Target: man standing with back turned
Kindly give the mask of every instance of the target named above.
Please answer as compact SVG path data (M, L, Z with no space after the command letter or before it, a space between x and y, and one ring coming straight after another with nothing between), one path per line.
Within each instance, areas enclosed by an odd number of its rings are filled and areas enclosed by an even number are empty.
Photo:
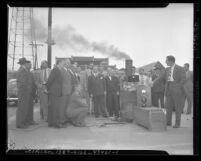
M175 126L174 124L173 128L179 128L181 123L181 114L183 109L182 104L183 98L182 100L183 92L183 87L186 77L185 73L184 68L175 64L175 57L170 55L166 57L166 63L169 67L165 69L165 70L161 76L154 81L154 83L156 83L162 79L165 80L166 83L165 88L165 93L166 99L165 104L166 112L167 126L171 126L172 124L172 115L173 109L175 106L175 115L176 113Z

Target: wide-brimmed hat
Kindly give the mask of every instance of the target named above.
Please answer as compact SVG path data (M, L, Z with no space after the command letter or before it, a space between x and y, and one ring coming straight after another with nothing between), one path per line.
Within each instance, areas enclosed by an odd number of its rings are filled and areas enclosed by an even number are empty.
M27 63L27 62L26 58L20 58L18 64L21 64L19 65L23 64Z

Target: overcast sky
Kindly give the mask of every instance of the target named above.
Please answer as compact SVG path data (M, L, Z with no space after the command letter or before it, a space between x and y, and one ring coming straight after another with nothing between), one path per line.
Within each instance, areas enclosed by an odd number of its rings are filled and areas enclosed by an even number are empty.
M151 63L155 61L159 61L166 66L165 59L167 55L174 55L176 59L176 63L183 66L186 62L190 63L190 69L193 69L193 4L185 4L171 4L165 8L117 8L119 9L111 8L52 8L52 18L53 38L56 43L52 48L52 64L55 64L55 57L86 56L103 57L109 57L109 64L112 65L116 64L118 68L125 67L125 60L128 56L133 60L133 64L137 67ZM47 46L44 42L47 38L48 12L48 8L34 8L34 16L36 33L37 37L36 39L38 43L43 43L44 47L38 47L39 66L41 61L42 60L47 59ZM11 7L9 11L13 10Z

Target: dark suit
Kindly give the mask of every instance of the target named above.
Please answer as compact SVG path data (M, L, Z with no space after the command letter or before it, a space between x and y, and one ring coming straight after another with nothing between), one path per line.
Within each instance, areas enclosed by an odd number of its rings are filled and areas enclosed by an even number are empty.
M19 127L27 125L27 119L30 107L30 101L32 94L33 90L32 89L33 81L32 83L32 78L29 71L24 68L25 67L20 67L17 73L17 79L18 97L18 107L16 113L16 126Z
M181 116L181 115L183 108L182 103L183 105L183 99L184 91L183 86L186 79L185 71L184 71L183 67L176 65L175 66L173 73L173 77L174 81L173 82L169 82L168 79L168 75L170 68L171 67L166 68L162 75L158 78L156 79L155 83L157 83L159 81L163 80L166 82L165 87L165 97L166 95L165 107L167 112L166 115L167 120L167 124L170 125L172 124L172 114L174 107L175 109L176 117L175 126L180 126Z
M68 70L71 76L72 84L72 94L74 92L75 88L75 87L78 83L78 80L75 74L75 72L73 72L73 70L69 68Z
M60 123L63 123L68 120L67 119L66 114L65 116L66 109L68 106L71 94L72 94L73 88L73 82L72 75L71 75L69 70L65 68L64 67L61 71L62 75L62 93L61 102L60 102L61 104L60 109L61 107L60 112Z
M110 117L114 115L117 117L119 117L120 108L119 99L119 95L117 95L117 92L120 92L120 81L117 77L113 76L111 76L111 81L108 75L106 78L106 82L107 96L107 109L109 113L109 115Z
M62 93L62 75L60 69L57 67L55 67L51 72L47 82L48 97L49 101L48 116L48 125L51 126L59 126L60 122L59 111L60 113L60 105Z
M187 71L186 74L186 80L184 84L185 98L186 99L187 99L188 106L187 110L187 114L191 114L191 110L193 102L193 72L191 71Z
M160 80L156 82L151 89L152 95L152 105L156 107L159 107L159 101L160 99L161 108L164 108L164 98L165 86L165 82L164 80ZM152 80L154 80L158 77L156 76L154 77L153 75ZM159 76L160 78L160 75Z
M106 116L106 110L104 98L104 93L106 90L106 86L104 77L101 75L97 75L97 77L96 77L92 74L93 75L89 76L88 81L88 89L89 95L93 94L94 110L95 116L98 117L101 113L104 116Z

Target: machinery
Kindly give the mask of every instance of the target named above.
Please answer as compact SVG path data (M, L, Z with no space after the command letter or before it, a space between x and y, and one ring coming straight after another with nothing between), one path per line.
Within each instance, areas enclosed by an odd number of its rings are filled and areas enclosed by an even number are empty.
M122 89L120 93L120 101L121 117L122 117L128 120L134 120L133 109L135 106L144 107L151 106L151 88L144 85L140 85L139 82L139 75L133 76L132 73L132 61L130 58L129 60L125 60L126 73L126 77L124 79L122 83Z

